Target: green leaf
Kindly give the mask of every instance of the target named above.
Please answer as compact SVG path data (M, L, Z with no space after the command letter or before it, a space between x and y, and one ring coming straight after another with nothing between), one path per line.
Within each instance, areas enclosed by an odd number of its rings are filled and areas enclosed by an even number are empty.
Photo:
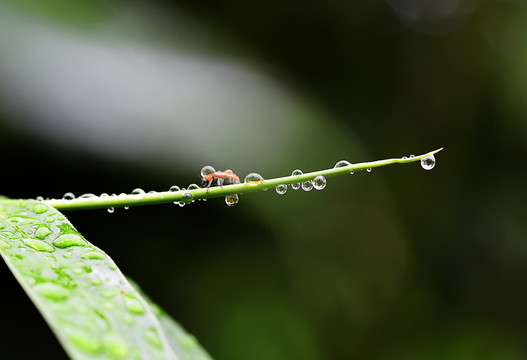
M11 200L0 197L0 253L17 279L43 316L70 357L76 359L210 359L191 336L183 332L178 325L154 304L148 301L131 285L108 255L88 242L56 208L31 200ZM174 338L169 340L166 335Z

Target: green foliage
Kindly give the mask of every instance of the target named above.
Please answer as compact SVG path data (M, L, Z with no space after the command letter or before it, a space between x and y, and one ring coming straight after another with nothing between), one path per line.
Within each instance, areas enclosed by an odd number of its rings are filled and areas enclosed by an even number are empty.
M188 359L205 360L210 358L199 346L194 338L186 333L161 309L139 293L122 274L109 256L86 240L59 211L40 202L25 200L12 200L1 198L0 203L0 253L21 285L47 321L67 353L72 359L135 359L139 358L162 359Z

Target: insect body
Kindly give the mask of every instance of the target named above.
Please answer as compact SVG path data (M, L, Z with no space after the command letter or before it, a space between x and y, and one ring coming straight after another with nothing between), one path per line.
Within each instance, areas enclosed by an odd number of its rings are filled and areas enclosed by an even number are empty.
M211 173L207 174L202 174L202 180L203 184L207 189L212 186L219 186L235 184L241 184L239 177L235 174L234 174L232 170L228 169L224 171L215 171Z

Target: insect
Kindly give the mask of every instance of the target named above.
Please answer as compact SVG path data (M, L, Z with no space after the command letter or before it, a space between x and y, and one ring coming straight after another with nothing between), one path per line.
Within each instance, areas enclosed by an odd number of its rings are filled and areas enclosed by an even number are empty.
M219 186L235 184L241 184L239 177L235 174L234 174L232 170L228 169L224 171L214 171L213 167L208 167L210 171L205 171L204 172L205 168L203 168L201 173L202 177L202 184L206 187L208 192L209 187L213 186Z

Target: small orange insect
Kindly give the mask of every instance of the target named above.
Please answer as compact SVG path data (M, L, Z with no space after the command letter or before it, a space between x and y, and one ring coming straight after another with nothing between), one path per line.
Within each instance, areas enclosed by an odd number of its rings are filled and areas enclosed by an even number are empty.
M241 182L238 176L234 174L232 170L228 169L224 171L215 171L211 173L202 176L202 183L207 189L212 186L219 186L235 184L240 184Z

